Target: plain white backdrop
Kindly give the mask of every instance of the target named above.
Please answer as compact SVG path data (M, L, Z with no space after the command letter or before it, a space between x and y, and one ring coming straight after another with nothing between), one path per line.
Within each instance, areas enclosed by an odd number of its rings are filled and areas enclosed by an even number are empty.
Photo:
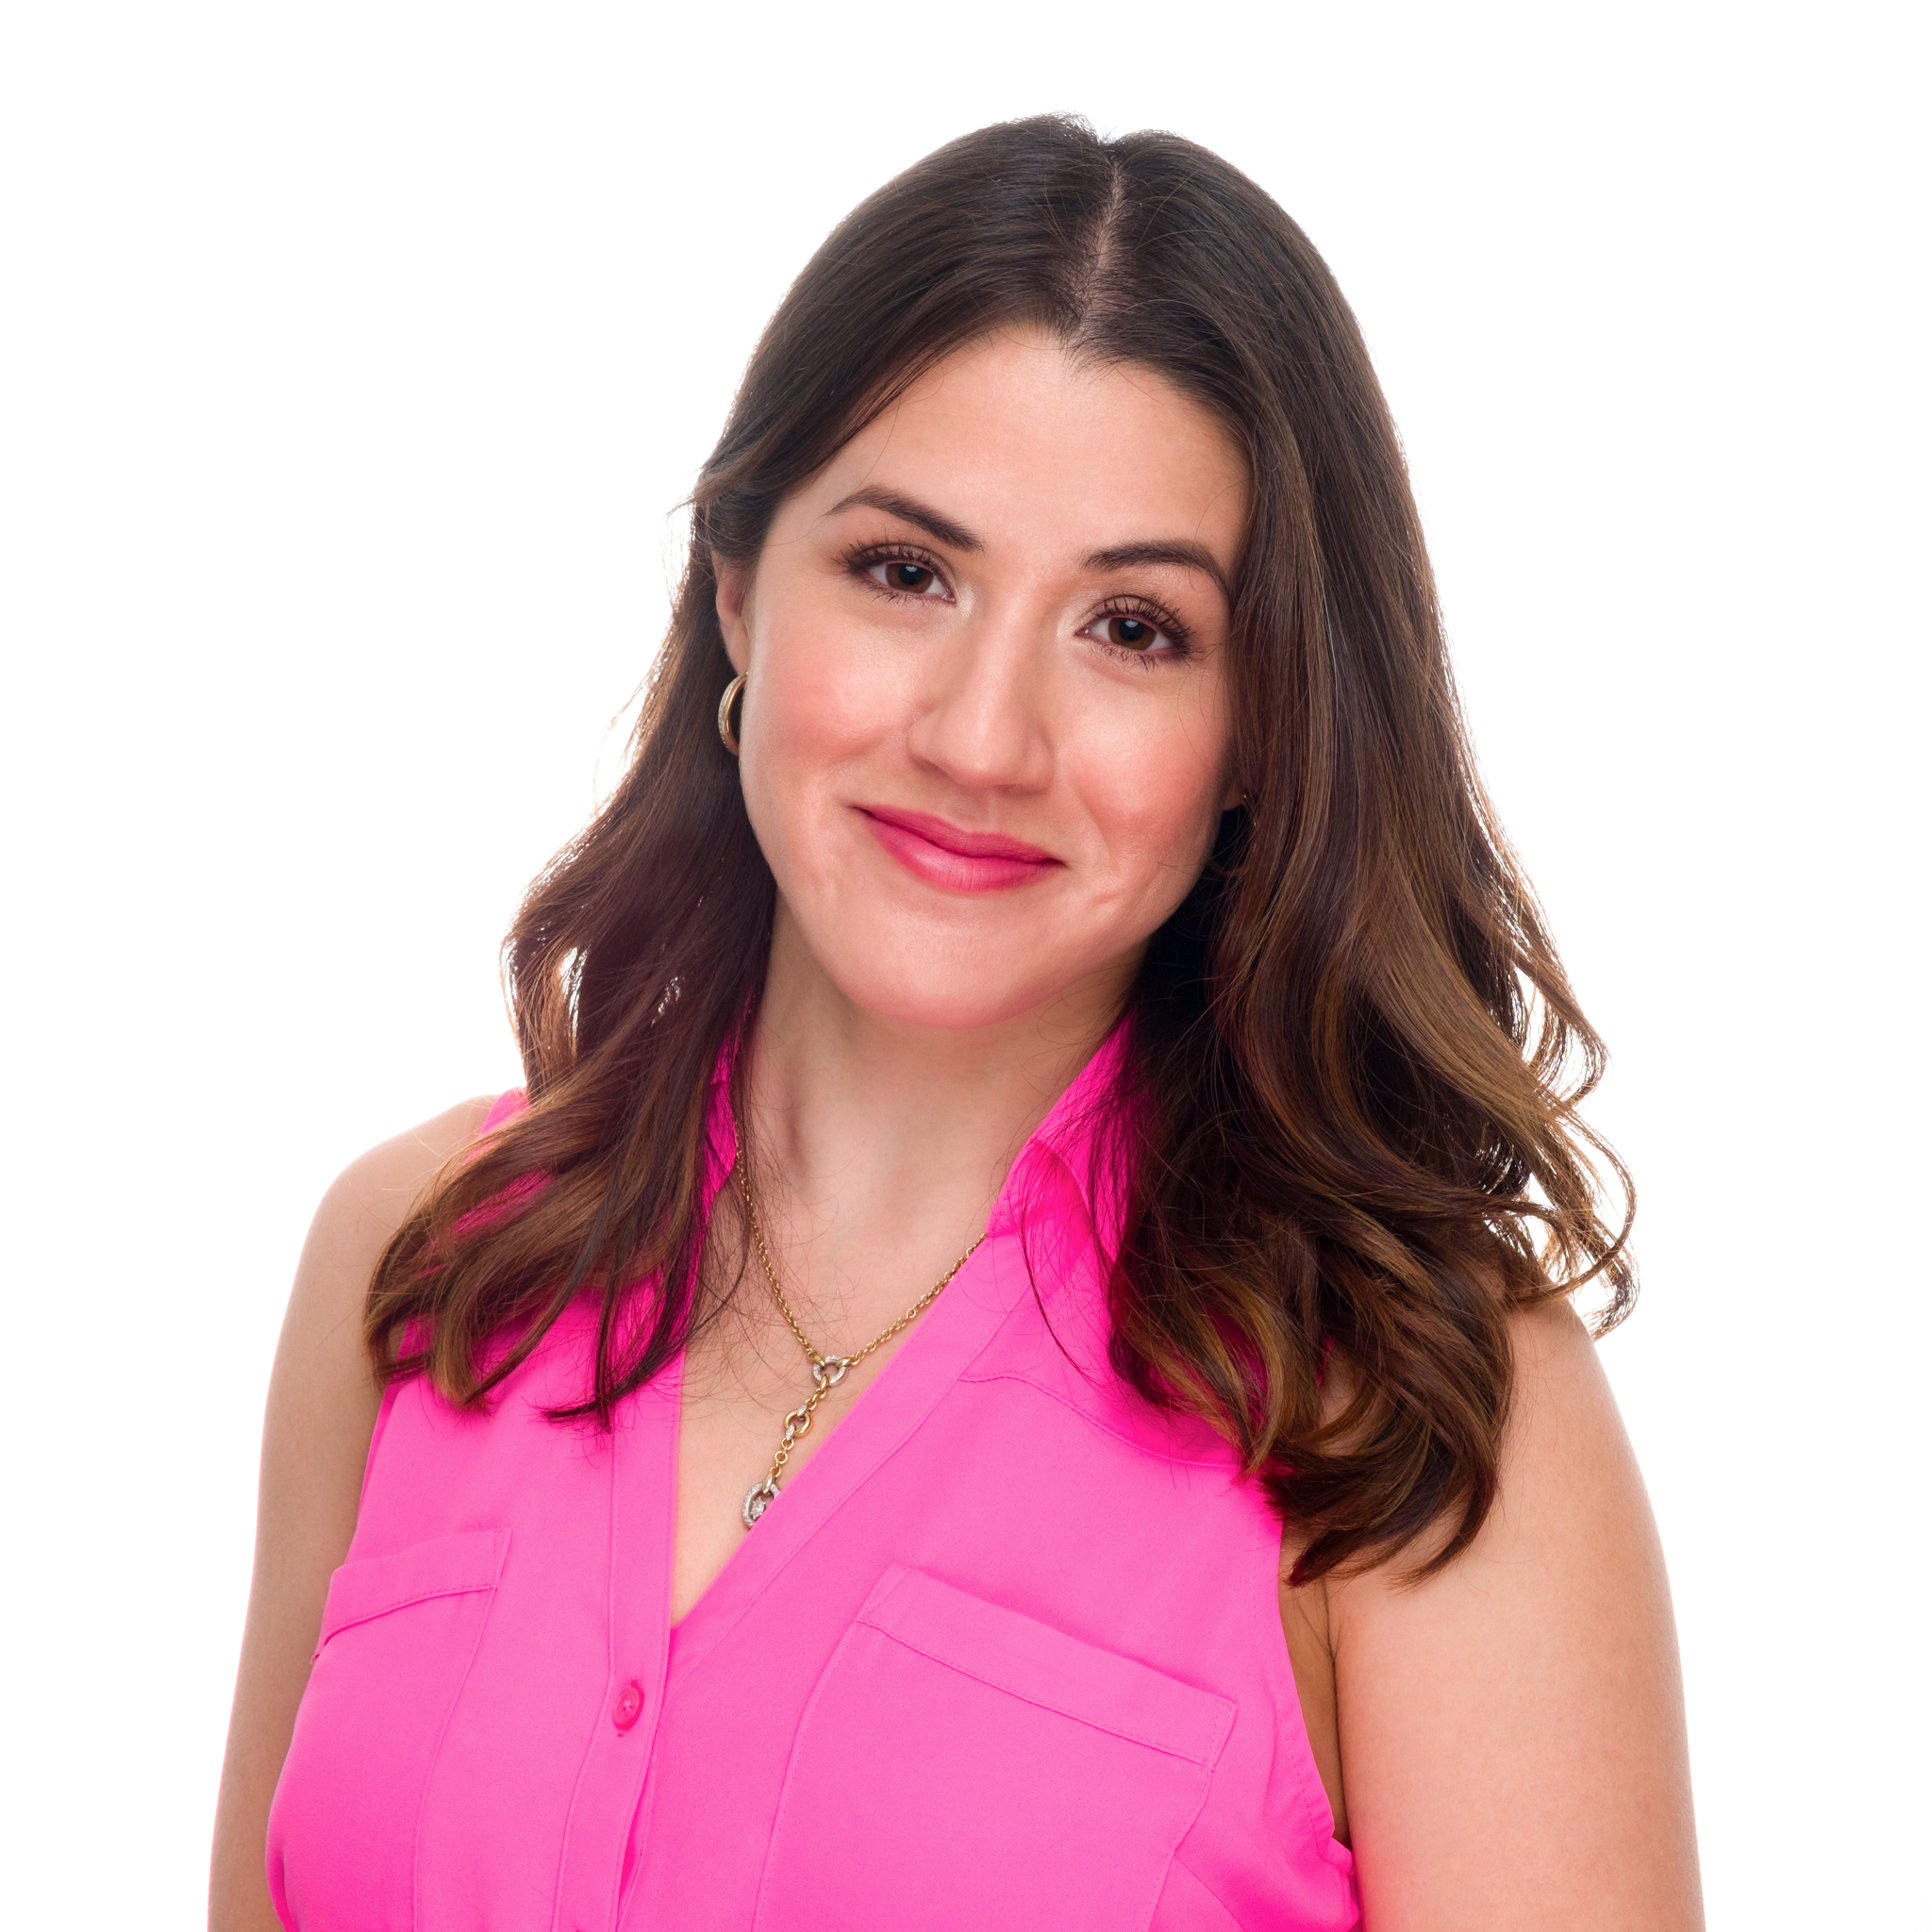
M0 1915L14 1925L194 1927L247 1577L259 1405L290 1273L315 1197L356 1151L456 1100L517 1079L494 954L522 888L609 783L666 609L687 491L761 324L822 235L859 196L945 139L992 119L1065 108L1111 132L1161 125L1213 146L1272 191L1326 253L1366 329L1409 454L1485 773L1616 1063L1592 1113L1636 1171L1645 1299L1604 1353L1649 1476L1678 1597L1710 1919L1721 1929L1928 1925L1925 1820L1926 1059L1923 1002L1926 446L1921 58L1903 5L1074 5L980 8L88 4L15 8L0 31L0 615L6 645L7 1057L5 1688Z

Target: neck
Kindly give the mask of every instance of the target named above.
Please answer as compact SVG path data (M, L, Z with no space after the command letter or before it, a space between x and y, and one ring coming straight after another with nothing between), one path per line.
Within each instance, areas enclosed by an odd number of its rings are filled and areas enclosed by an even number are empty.
M813 959L781 901L776 913L770 968L750 1046L745 1122L761 1209L788 1223L789 1244L817 1251L796 1257L809 1274L826 1276L826 1286L874 1273L865 1257L886 1257L893 1293L920 1272L925 1254L941 1265L982 1230L1010 1165L1049 1108L1102 1043L1122 1008L1137 962L1124 961L1089 978L1041 1008L988 1024L950 1029L866 1012L842 995Z

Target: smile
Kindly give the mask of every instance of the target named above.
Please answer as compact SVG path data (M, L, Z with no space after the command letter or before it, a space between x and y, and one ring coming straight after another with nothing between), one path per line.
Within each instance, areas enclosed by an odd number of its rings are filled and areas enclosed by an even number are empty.
M906 870L925 883L958 892L1004 891L1034 882L1059 869L1062 863L1041 849L1001 834L969 831L927 814L880 807L858 807L880 846Z

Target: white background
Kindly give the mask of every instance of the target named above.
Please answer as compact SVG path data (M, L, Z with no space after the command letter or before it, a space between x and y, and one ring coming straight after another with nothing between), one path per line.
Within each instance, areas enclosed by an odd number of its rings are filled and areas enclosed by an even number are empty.
M1360 315L1410 455L1481 758L1616 1066L1594 1112L1639 1176L1645 1301L1604 1352L1650 1477L1678 1597L1711 1924L1725 1928L1928 1925L1925 1835L1925 1075L1921 958L1925 619L1923 220L1907 123L1924 104L1904 6L1071 5L908 8L67 5L16 8L0 48L0 625L5 625L8 1060L5 1689L0 1914L17 1926L194 1926L247 1574L258 1409L286 1284L313 1199L363 1145L517 1073L494 977L495 947L522 888L618 769L624 715L661 630L685 493L760 325L822 234L861 195L944 139L997 117L1066 108L1112 131L1165 125L1216 148L1276 195L1323 248Z

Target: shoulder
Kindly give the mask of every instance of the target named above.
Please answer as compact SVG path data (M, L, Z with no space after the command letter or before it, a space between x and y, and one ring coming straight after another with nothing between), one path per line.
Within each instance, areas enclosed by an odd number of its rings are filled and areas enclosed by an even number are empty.
M470 1098L364 1152L342 1170L324 1194L309 1228L291 1297L291 1321L306 1317L332 1332L345 1324L358 1336L362 1304L375 1264L425 1188L448 1161L475 1140L497 1097L486 1095Z
M225 1923L273 1923L262 1886L262 1841L271 1801L306 1683L331 1575L350 1548L381 1395L363 1342L363 1312L374 1265L426 1184L478 1134L493 1102L469 1099L369 1150L345 1168L322 1198L303 1250L271 1374L263 1438L254 1575L218 1816L210 1910Z
M1504 1434L1500 1498L1475 1546L1490 1565L1537 1552L1579 1561L1591 1553L1645 1568L1656 1547L1647 1497L1595 1341L1568 1302L1552 1301L1514 1311L1508 1320L1514 1357L1509 1413Z
M1697 1923L1695 1860L1674 1627L1662 1556L1637 1466L1592 1340L1568 1306L1554 1302L1510 1315L1516 1369L1497 1499L1474 1542L1438 1574L1413 1581L1418 1550L1331 1585L1328 1594L1349 1814L1372 1920L1400 1932L1411 1925L1688 1927Z
M425 1188L448 1162L476 1139L498 1096L485 1095L469 1098L365 1151L340 1173L322 1199L315 1224L336 1241L375 1241L371 1260L394 1233Z
M268 1494L268 1471L278 1448L289 1450L282 1461L341 1460L345 1475L358 1478L380 1395L363 1341L363 1315L375 1264L424 1190L444 1164L474 1140L492 1103L487 1096L467 1100L371 1149L350 1163L326 1191L313 1217L291 1291L271 1377L264 1457L264 1497Z
M1595 1344L1586 1325L1567 1301L1552 1300L1513 1310L1507 1320L1514 1352L1513 1416L1518 1452L1536 1436L1536 1417L1521 1412L1523 1402L1580 1404L1607 1422L1615 1422L1615 1412Z
M1522 1565L1527 1558L1537 1574L1561 1569L1572 1558L1594 1562L1646 1554L1654 1544L1644 1490L1595 1345L1582 1321L1565 1302L1554 1301L1512 1311L1507 1319L1514 1360L1509 1409L1503 1439L1499 1495L1474 1544L1435 1575L1415 1583L1414 1571L1434 1547L1425 1541L1373 1568L1330 1585L1339 1614L1360 1624L1380 1619L1434 1621L1444 1600L1474 1591L1496 1612L1495 1590L1503 1586L1505 1599L1522 1597L1527 1587ZM1425 1615L1408 1607L1429 1603Z

